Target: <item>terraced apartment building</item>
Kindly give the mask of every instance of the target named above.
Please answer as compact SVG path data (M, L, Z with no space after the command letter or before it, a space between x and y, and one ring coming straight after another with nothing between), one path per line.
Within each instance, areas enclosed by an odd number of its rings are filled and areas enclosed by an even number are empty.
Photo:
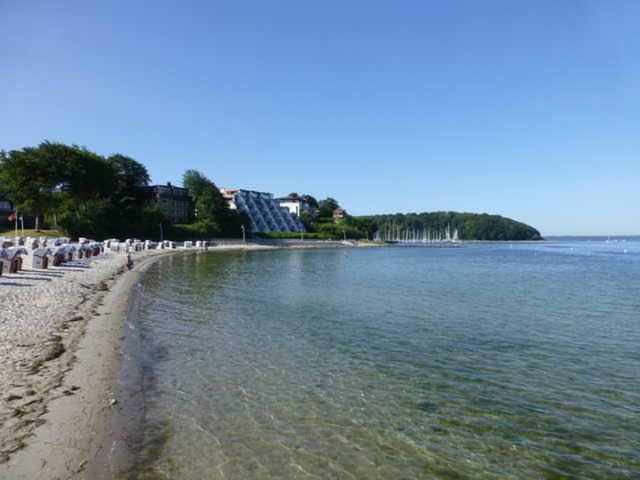
M289 209L280 205L271 193L229 188L223 188L219 190L228 203L230 208L247 214L251 220L251 232L256 233L287 232L300 232L305 230L298 216L291 213Z

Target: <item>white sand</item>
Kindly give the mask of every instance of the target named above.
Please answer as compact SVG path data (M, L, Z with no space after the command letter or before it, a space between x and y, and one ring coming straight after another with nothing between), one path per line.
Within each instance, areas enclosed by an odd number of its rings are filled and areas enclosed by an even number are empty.
M108 252L90 259L71 262L44 270L31 270L31 256L24 257L23 270L16 274L5 274L0 277L0 380L0 466L11 453L23 447L32 431L41 423L40 417L45 411L50 397L60 393L54 391L61 383L65 371L69 369L74 357L73 351L106 286L106 282L111 280L124 270L126 255ZM143 252L135 254L138 259L151 253Z

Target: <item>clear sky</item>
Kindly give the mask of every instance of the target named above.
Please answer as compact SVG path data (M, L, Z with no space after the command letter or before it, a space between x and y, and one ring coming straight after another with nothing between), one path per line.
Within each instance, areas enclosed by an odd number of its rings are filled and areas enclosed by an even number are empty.
M0 0L0 148L7 150L36 144L45 139L84 145L101 154L126 153L147 165L154 181L179 183L184 168L199 168L221 186L249 188L282 195L293 191L335 197L352 214L453 210L502 214L529 223L545 234L640 234L640 1L346 1L160 1L37 1Z

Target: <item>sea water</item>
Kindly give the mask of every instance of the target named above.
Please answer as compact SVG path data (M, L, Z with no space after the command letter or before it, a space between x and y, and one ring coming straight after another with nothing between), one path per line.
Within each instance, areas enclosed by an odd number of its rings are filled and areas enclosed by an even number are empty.
M379 479L640 478L640 243L561 243L468 245L458 249L394 248L262 251L172 255L158 261L145 276L132 320L138 336L134 355L142 371L142 406L133 478L222 479Z

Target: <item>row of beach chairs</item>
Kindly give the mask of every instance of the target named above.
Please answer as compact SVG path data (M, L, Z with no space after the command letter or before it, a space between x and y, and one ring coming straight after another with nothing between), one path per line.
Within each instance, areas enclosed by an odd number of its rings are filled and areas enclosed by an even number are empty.
M29 255L29 250L20 244L28 246L32 253L32 269L46 269L50 266L57 266L77 259L88 258L98 255L104 251L103 245L99 242L85 241L75 245L61 242L68 239L48 239L42 242L36 241L29 241L21 242L19 238L11 240L4 238L0 240L2 245L0 249L0 274L15 273L23 269L23 256Z
M32 269L46 269L50 266L58 266L66 262L98 255L108 249L113 252L122 252L127 253L146 250L178 249L177 248L191 249L195 248L205 252L210 246L215 246L218 242L196 241L186 241L179 245L174 241L167 240L160 242L155 242L150 240L128 239L121 241L117 239L110 239L103 242L98 242L85 238L79 238L78 244L71 244L71 239L64 237L59 238L39 237L0 237L0 275L8 273L16 273L22 269L23 263L23 257L32 253Z
M109 239L104 242L105 248L107 248L114 252L124 252L128 253L132 251L154 250L159 249L174 249L181 248L190 249L195 248L203 250L207 250L211 242L201 241L185 241L180 247L176 241L167 240L160 242L156 242L148 240L143 241L138 239L128 239L124 241L120 241L116 239Z

